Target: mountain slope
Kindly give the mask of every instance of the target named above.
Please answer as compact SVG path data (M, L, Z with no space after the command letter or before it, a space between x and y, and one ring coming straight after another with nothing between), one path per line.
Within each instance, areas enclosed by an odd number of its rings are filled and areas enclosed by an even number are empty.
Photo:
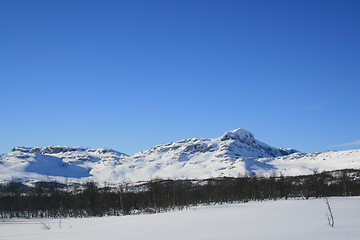
M126 172L126 177L130 179L143 180L144 176L155 178L155 177L166 178L205 178L223 176L236 176L250 170L250 165L257 165L262 168L269 170L273 169L273 166L262 162L254 161L258 158L283 156L296 152L296 150L288 149L277 149L270 146L255 139L253 134L243 129L238 129L227 132L222 136L214 139L205 139L193 138L156 146L146 151L135 154L127 158L124 164L117 167L118 171L122 172Z
M15 148L9 153L0 155L0 181L9 180L13 178L20 180L44 180L73 181L82 182L86 181L109 182L115 183L125 181L144 181L156 178L182 178L201 179L213 177L229 176L234 177L246 174L252 174L269 175L273 174L294 175L310 174L315 171L332 170L348 168L360 168L360 150L340 151L341 152L330 151L307 154L298 152L292 149L282 149L272 147L255 139L253 134L243 129L238 129L227 132L219 138L209 139L193 138L156 146L146 151L140 152L130 156L108 148L93 149L81 147L73 147L55 146L30 148L22 147Z
M289 176L304 175L311 174L315 172L329 171L341 169L360 169L360 149L355 150L339 151L330 151L330 150L322 152L312 153L304 154L306 153L296 153L286 156L279 157L275 158L263 159L258 159L258 161L265 162L271 164L276 167L277 171Z
M109 178L109 175L114 166L121 163L121 158L128 155L107 148L93 149L81 147L49 146L47 147L37 147L33 148L21 147L16 147L9 153L0 155L0 180L8 180L12 179L23 180L46 180L53 179L61 181L72 179L74 180L78 179L91 180L93 175L90 171L95 171L100 166L106 176L104 180ZM102 181L100 172L98 177Z

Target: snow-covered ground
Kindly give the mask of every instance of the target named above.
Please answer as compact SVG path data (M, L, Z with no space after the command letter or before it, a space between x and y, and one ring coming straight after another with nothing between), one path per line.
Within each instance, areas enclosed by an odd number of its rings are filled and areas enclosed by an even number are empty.
M8 219L0 222L0 239L19 240L55 240L74 239L78 240L119 239L144 240L142 239L167 240L201 239L208 240L248 239L271 240L324 239L329 240L333 239L340 240L360 240L360 197L329 198L335 219L335 228L329 227L327 221L327 207L324 199L270 201L262 202L252 202L244 204L204 206L183 211L179 211L150 215L141 215L78 219L63 219L60 223L59 219ZM46 225L52 228L48 230L42 229Z
M16 147L10 153L0 154L0 182L9 181L13 179L20 181L43 181L56 180L62 182L77 182L82 183L93 181L100 183L113 183L147 181L157 178L169 179L204 179L214 177L237 177L245 174L255 174L263 176L278 175L282 174L291 176L311 174L315 172L337 170L351 168L360 170L360 150L336 151L328 151L316 153L302 153L292 149L275 148L257 140L252 133L241 128L224 133L220 138L209 139L193 138L156 146L147 150L129 156L123 153L107 148L94 149L82 147L53 146L32 148L24 147Z

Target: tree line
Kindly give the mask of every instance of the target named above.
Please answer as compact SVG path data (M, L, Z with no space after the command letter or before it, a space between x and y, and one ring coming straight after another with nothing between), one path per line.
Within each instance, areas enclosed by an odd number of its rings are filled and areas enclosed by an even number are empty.
M141 184L122 183L116 186L105 185L101 186L94 182L83 184L66 184L55 182L36 182L31 187L20 182L12 181L8 183L0 184L0 218L6 218L19 217L23 218L66 217L81 217L138 214L139 213L154 213L186 208L199 205L233 203L294 198L317 198L333 196L360 196L360 170L347 169L337 171L317 173L304 176L280 176L262 177L254 175L234 178L226 177L201 180L171 180L157 179Z

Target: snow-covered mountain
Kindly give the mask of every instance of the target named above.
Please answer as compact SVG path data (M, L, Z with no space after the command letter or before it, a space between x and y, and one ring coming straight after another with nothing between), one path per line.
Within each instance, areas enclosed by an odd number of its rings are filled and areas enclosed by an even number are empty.
M51 180L53 179L61 181L80 181L82 180L87 181L91 180L94 176L92 172L96 173L96 179L105 181L110 176L115 166L122 163L122 158L127 156L126 154L107 148L92 149L83 147L49 146L47 147L37 147L33 148L23 147L14 147L10 153L0 155L0 181L12 179L23 180ZM105 172L106 178L102 178L101 170ZM98 170L99 166L101 169L100 173Z
M243 129L237 129L226 133L222 136L214 139L207 139L193 138L156 146L146 151L140 152L130 156L107 148L93 149L81 147L73 147L55 146L30 148L22 147L16 147L9 153L0 155L0 181L13 179L26 180L44 180L73 181L82 182L90 180L100 182L144 181L156 178L182 178L201 179L213 177L230 176L234 177L246 174L255 174L267 175L276 174L293 175L310 174L315 171L332 170L348 168L360 168L360 150L340 151L342 152L328 151L320 153L305 154L292 149L275 148L255 139L253 134Z
M250 166L256 165L261 168L272 169L272 166L262 162L257 162L256 159L261 158L268 158L287 155L298 151L291 149L277 149L270 146L255 139L253 134L243 129L238 129L227 132L222 136L214 139L205 139L193 138L156 146L146 151L135 154L129 157L129 160L124 163L127 169L126 175L131 179L136 179L141 180L142 176L150 175L154 178L156 177L165 178L205 178L223 176L237 176L244 173L248 170L250 170ZM119 167L124 169L124 166Z

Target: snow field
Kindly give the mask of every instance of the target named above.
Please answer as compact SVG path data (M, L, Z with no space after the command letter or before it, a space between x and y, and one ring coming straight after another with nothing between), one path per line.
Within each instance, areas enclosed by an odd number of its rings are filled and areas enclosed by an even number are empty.
M202 239L207 240L236 240L240 239L269 240L297 240L304 239L329 240L333 239L342 240L360 240L360 197L329 198L335 220L335 228L329 227L326 219L327 209L324 199L270 201L262 202L251 202L243 204L204 206L186 210L149 215L140 215L112 217L74 219L47 219L8 219L0 221L0 239L19 240L53 240L74 239L78 240L121 239L141 240L145 239L164 240ZM44 230L44 225L52 227L48 230Z

